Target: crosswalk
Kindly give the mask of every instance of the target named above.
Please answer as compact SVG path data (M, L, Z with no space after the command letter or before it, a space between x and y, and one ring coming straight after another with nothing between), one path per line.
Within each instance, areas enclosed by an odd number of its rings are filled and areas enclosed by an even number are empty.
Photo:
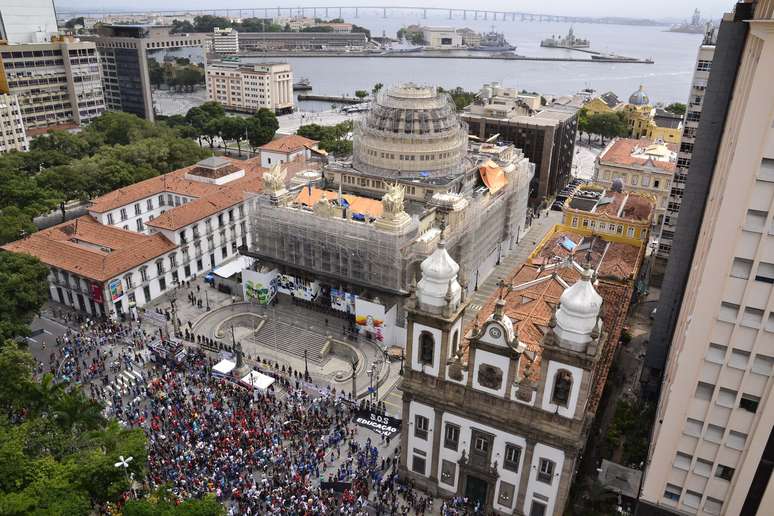
M115 376L112 383L104 388L109 395L109 399L104 402L108 406L112 406L112 402L109 400L116 394L122 396L126 395L132 387L133 387L138 383L144 382L144 378L139 372L131 370L122 370L121 373Z

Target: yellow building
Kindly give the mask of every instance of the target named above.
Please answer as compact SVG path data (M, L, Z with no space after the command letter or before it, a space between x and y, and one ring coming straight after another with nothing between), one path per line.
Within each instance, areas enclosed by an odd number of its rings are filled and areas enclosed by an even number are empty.
M582 236L598 235L626 243L636 240L642 243L648 242L656 205L656 198L653 194L630 191L616 191L601 185L591 184L583 186L571 197L566 200L563 209L563 224Z
M656 225L661 226L669 198L672 180L676 166L676 145L644 139L616 139L609 144L598 157L595 164L595 182L609 190L618 179L624 189L654 195L656 203Z
M624 105L616 95L612 92L607 92L586 102L583 106L586 110L589 116L593 115L616 112L620 110Z
M679 147L682 135L683 120L682 116L673 114L656 107L654 116L649 125L645 137L653 141L660 140L670 144L674 144Z

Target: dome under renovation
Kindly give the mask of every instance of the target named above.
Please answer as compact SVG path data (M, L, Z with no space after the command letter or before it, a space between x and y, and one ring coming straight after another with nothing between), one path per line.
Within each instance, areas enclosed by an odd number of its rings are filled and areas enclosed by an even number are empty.
M390 88L378 94L369 111L355 124L353 158L353 166L360 171L389 178L426 178L450 176L464 171L462 165L467 149L467 126L457 115L454 102L448 94L439 92L435 87L418 86L413 84L405 84Z

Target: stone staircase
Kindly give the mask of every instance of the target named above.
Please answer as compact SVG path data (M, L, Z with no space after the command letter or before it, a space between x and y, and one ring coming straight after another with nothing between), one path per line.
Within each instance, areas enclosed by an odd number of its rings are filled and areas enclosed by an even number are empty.
M253 340L253 342L265 348L273 350L275 349L303 358L305 349L308 354L307 359L311 362L319 365L328 360L321 355L327 340L325 336L291 324L267 318L261 326Z

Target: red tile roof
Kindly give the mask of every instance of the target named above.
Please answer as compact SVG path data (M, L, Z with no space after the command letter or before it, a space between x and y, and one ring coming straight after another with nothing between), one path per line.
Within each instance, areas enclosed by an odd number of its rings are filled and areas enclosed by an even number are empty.
M261 150L289 153L299 150L305 147L313 147L320 142L298 135L288 135L274 140L260 147Z
M647 158L631 155L637 147L643 148L654 143L652 140L644 139L636 139L620 138L614 142L599 156L599 160L616 165L644 165L649 162L653 167L674 172L677 163L669 161L648 160ZM677 152L678 148L675 144L666 144L670 151Z
M161 234L145 235L101 224L90 216L86 215L32 234L25 238L2 246L3 250L37 256L43 263L100 283L106 281L175 249L176 245Z
M128 205L148 197L165 192L195 197L202 197L217 190L218 186L209 183L187 179L185 175L197 168L197 163L190 166L142 181L119 189L92 200L89 210L96 213L104 213ZM246 176L251 173L258 174L260 169L260 162L258 158L244 161L228 158L237 167L245 170Z

